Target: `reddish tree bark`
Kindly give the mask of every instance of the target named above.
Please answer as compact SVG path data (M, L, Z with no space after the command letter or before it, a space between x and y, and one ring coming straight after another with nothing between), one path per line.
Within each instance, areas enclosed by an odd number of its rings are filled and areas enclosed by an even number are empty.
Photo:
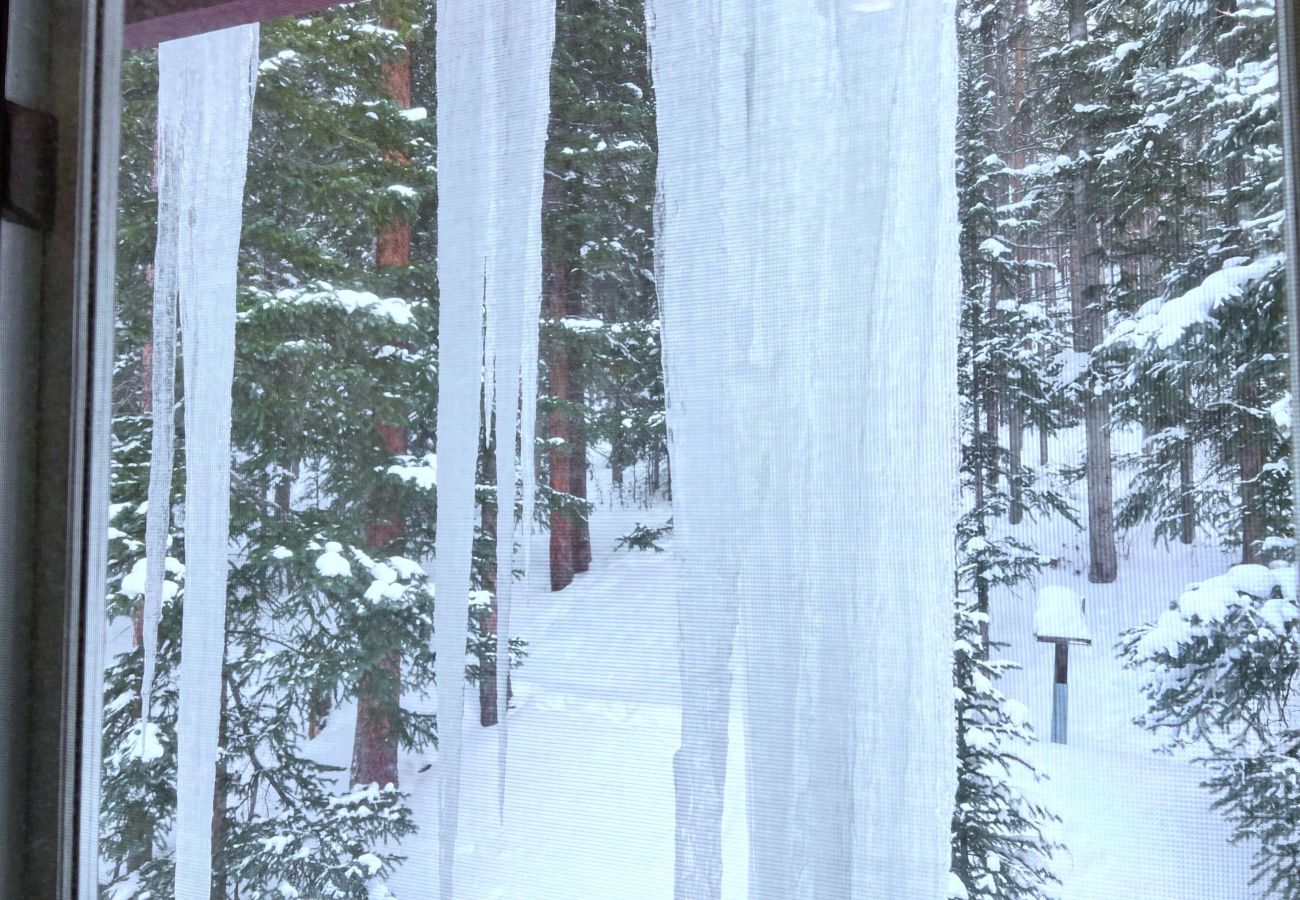
M357 718L350 778L353 785L377 784L382 787L390 784L396 787L399 783L397 765L398 729L393 712L400 697L400 653L394 651L362 676L358 690Z
M401 653L394 650L363 675L358 686L357 714L351 771L351 784L398 785L398 728L396 717L400 705ZM381 227L376 237L376 265L378 269L410 265L411 228L407 221L396 219ZM402 108L411 106L411 70L409 54L404 50L396 62L382 64L381 72L386 92ZM389 548L404 535L405 522L399 508L379 514L367 530L367 545L375 549ZM379 421L374 425L390 455L407 453L408 439L405 424ZM395 152L391 158L404 163L406 159ZM385 28L394 24L385 18Z
M549 452L550 485L553 491L571 496L576 504L586 504L586 441L581 414L584 398L580 358L566 340L553 337L546 352L548 392L553 402L547 421L549 437L554 441ZM552 591L560 590L571 583L576 573L586 572L591 560L590 534L585 514L556 509L550 516L550 578ZM553 321L582 314L582 303L564 249L548 248L545 264L546 285L545 316ZM546 181L545 200L547 211L562 210L565 204L563 179L552 177Z

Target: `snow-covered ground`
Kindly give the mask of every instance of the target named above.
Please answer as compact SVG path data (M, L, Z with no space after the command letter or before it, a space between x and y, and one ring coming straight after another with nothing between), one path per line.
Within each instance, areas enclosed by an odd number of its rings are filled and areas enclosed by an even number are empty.
M505 826L498 824L496 805L496 732L477 725L476 693L468 691L457 897L465 900L630 900L672 897L674 799L671 760L678 738L676 579L671 552L614 551L617 540L636 525L666 522L671 509L599 506L593 520L592 569L562 593L547 592L545 571L535 572L516 610L517 632L530 642L529 658L515 674ZM1086 537L1063 522L1021 526L1044 552L1062 559L1040 582L1071 587L1085 597L1093 645L1071 650L1069 745L1049 744L1053 648L1033 640L1034 588L994 597L992 637L1006 644L1000 654L1024 666L1001 682L1004 692L1026 704L1041 740L1029 754L1048 779L1030 787L1062 818L1059 835L1070 851L1058 860L1062 900L1248 900L1259 895L1248 883L1250 847L1230 844L1227 824L1211 810L1195 763L1155 753L1156 739L1131 723L1142 707L1134 673L1122 670L1113 648L1121 631L1156 617L1189 581L1220 572L1231 562L1208 541L1197 547L1153 547L1145 535L1132 535L1123 543L1119 582L1102 587L1086 582ZM432 897L437 883L436 752L403 759L401 776L421 823L421 833L404 847L409 860L389 885L402 900ZM724 829L728 860L724 897L744 898L746 846L740 714L733 711L731 763ZM341 709L319 740L321 754L345 765L351 745L352 717ZM545 536L539 536L533 559L545 560ZM1071 447L1053 447L1057 460Z

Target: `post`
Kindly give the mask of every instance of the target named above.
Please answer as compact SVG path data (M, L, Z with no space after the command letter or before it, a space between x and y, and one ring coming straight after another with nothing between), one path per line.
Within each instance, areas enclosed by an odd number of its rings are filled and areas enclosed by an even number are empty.
M1055 645L1051 737L1052 743L1067 744L1068 694L1068 664L1070 643L1091 645L1091 637L1084 617L1086 601L1071 589L1057 585L1045 585L1040 588L1034 620L1034 633L1038 641Z
M1055 645L1055 675L1053 689L1053 699L1051 739L1053 743L1067 744L1068 688L1068 677L1069 641L1057 641Z

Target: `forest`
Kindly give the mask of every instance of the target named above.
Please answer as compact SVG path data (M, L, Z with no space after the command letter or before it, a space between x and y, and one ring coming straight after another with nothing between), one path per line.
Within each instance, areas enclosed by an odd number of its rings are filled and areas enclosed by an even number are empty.
M914 4L737 0L521 0L485 17L448 0L365 0L128 53L124 60L100 843L103 898L738 898L946 896L947 900L1300 898L1300 722L1291 722L1300 655L1294 552L1278 46L1273 0L928 0ZM1068 739L1064 703L1056 601L1071 607ZM954 769L933 785L916 774L931 763Z

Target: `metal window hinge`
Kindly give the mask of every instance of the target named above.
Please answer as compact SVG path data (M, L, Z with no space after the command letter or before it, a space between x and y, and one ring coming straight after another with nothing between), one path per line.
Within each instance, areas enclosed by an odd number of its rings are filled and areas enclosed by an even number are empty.
M17 224L44 231L52 225L54 209L57 123L54 117L46 113L5 100L0 128L0 218Z

